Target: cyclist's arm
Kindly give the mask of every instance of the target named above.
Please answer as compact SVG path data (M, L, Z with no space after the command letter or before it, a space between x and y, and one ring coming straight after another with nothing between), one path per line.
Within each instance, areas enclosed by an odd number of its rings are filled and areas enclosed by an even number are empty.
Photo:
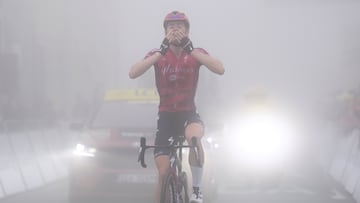
M195 58L203 65L213 72L220 75L223 75L225 71L222 63L217 59L216 59L209 55L204 53L197 49L194 49L191 53L191 55Z
M162 55L161 56L160 52L157 52L152 55L138 62L132 66L129 72L129 77L132 79L134 79L142 75L143 74L153 65L160 59Z

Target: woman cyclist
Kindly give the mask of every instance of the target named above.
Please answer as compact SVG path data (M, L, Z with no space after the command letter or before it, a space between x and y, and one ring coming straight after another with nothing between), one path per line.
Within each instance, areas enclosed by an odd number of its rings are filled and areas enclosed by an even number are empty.
M196 162L194 152L190 149L189 158L189 162L192 175L193 192L190 198L191 203L202 203L202 195L200 190L204 161L204 152L201 143L201 138L204 134L204 125L197 112L194 99L196 92L199 74L199 69L203 65L211 71L220 75L224 74L224 68L221 62L211 56L203 48L194 48L192 42L189 38L189 21L185 14L177 11L173 11L166 15L163 24L165 31L165 36L159 49L154 49L147 54L144 59L134 64L131 68L128 76L133 79L140 76L154 65L156 85L160 98L157 127L157 132L155 141L155 145L168 145L170 136L176 137L181 134L185 134L187 142L190 143L191 137L195 136L198 142L200 151L200 164ZM169 164L169 151L165 149L154 149L155 162L158 170L158 182L156 192L156 198L159 203L162 179L166 175Z

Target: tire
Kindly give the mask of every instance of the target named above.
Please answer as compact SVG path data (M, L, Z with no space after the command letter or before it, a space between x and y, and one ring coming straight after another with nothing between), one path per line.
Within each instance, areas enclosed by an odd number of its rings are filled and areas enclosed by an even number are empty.
M176 203L176 183L175 176L174 178L173 174L169 173L163 180L162 184L160 200L160 203Z
M180 192L179 203L189 203L188 183L187 174L184 172L181 173L179 179L180 177Z

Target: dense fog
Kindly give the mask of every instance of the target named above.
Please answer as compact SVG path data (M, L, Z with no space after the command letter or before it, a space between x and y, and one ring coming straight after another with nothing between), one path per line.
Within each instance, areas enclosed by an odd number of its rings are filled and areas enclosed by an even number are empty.
M164 34L162 23L165 14L174 10L184 11L190 19L190 36L195 47L201 47L223 62L226 73L222 76L216 75L205 69L201 70L198 95L199 104L210 103L213 107L235 102L251 89L260 87L273 97L282 97L305 104L315 103L325 97L339 91L355 88L359 85L360 43L360 2L355 0L338 1L334 0L292 1L277 0L263 1L257 0L233 1L197 0L173 1L105 0L65 0L57 1L35 0L0 0L0 12L1 96L2 112L9 108L22 109L16 119L27 117L21 114L27 111L27 116L34 118L41 112L52 112L58 118L66 120L70 118L75 107L80 104L90 109L100 101L105 90L115 88L154 87L153 71L149 71L142 77L135 80L129 79L128 72L132 64L143 58L148 51L159 46Z

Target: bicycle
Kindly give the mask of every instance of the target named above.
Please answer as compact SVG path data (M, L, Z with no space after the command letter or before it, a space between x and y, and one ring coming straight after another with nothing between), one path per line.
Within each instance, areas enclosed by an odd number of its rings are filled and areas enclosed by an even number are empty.
M169 169L167 174L163 179L161 192L160 199L160 203L189 203L188 183L187 176L186 172L182 169L183 148L190 148L194 149L196 159L200 164L199 149L197 145L197 141L195 137L192 138L192 145L184 145L185 136L181 135L178 140L170 139L170 145L163 146L157 145L146 145L146 138L141 136L140 141L140 150L138 160L143 168L146 168L147 166L145 162L145 153L146 149L151 148L171 148L170 160L170 164Z

